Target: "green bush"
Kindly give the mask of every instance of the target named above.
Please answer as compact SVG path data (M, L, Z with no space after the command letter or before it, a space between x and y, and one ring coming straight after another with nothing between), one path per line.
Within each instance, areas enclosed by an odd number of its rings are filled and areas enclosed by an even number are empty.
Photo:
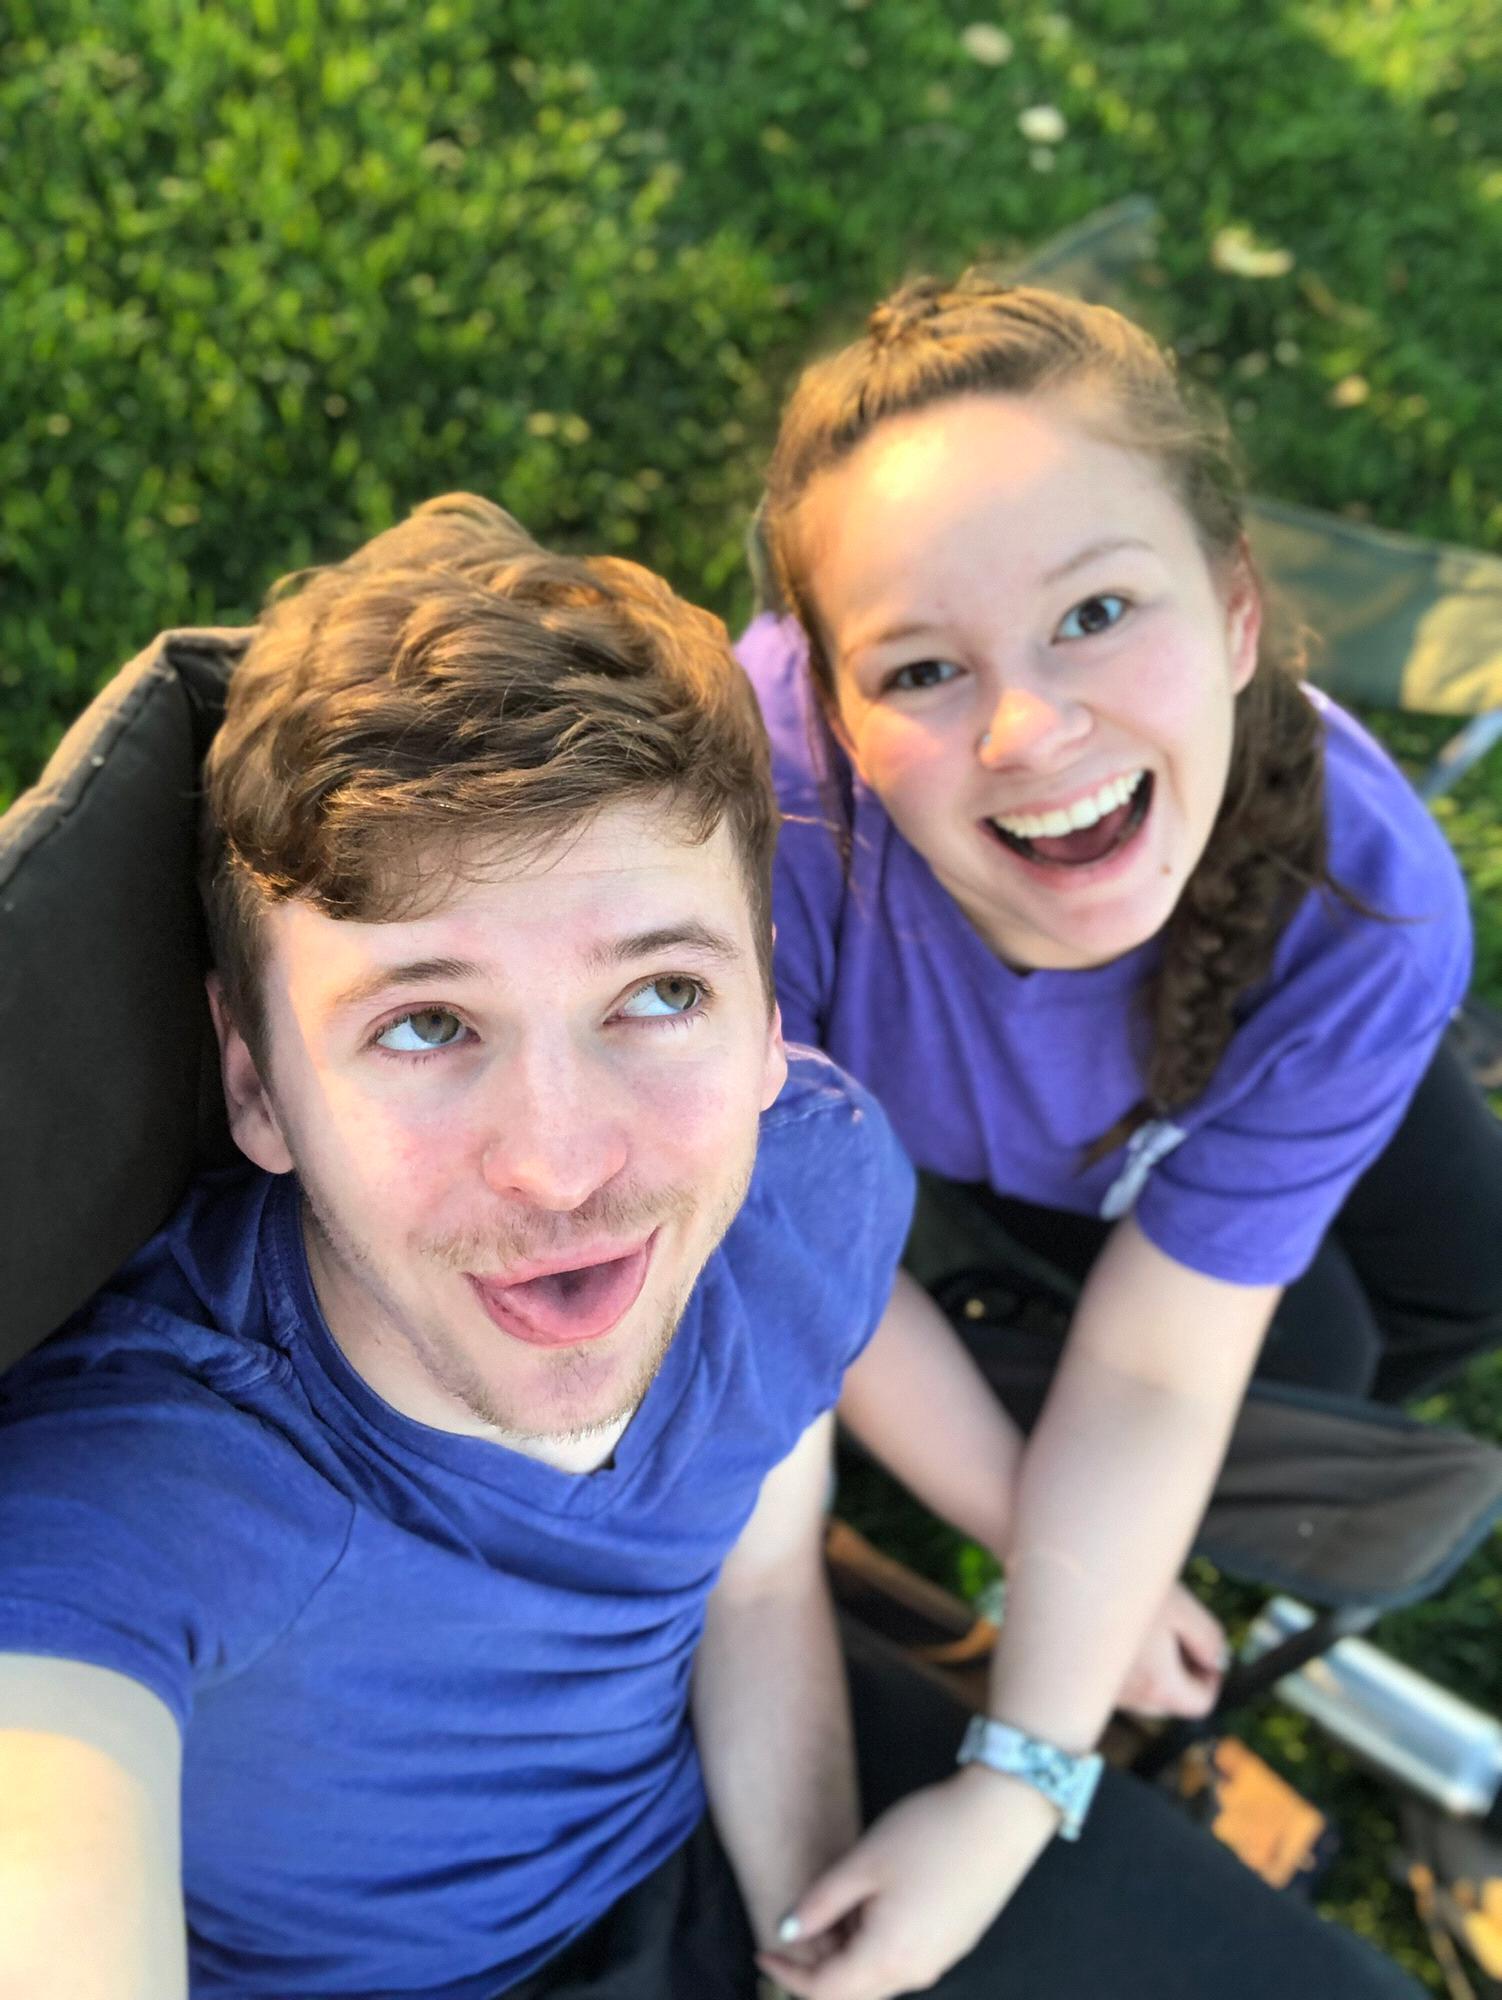
M110 670L163 624L248 617L271 576L342 549L431 492L462 484L500 495L543 537L634 552L730 615L741 609L739 537L779 395L798 356L908 267L1010 254L1113 196L1144 187L1164 206L1163 319L1192 368L1230 388L1265 486L1463 540L1502 540L1502 434L1486 422L1502 222L1497 19L1473 0L1374 11L1353 1L1247 10L1236 0L1097 0L1068 16L1031 4L990 23L957 0L680 0L672 7L597 0L263 1L224 10L173 0L11 0L0 65L0 799L31 774L63 723ZM1230 224L1290 253L1291 270L1259 281L1213 268L1208 246ZM1053 146L1028 140L1018 115L1041 102L1057 107L1067 130Z
M15 786L102 677L164 624L246 618L275 573L342 552L431 492L461 485L500 495L539 535L640 553L684 579L721 591L740 567L739 527L757 483L750 438L766 431L772 391L752 363L780 319L768 264L729 227L689 242L673 224L683 170L658 133L630 127L586 64L530 57L483 25L488 9L396 10L351 0L301 27L273 9L186 11L154 0L138 7L81 11L72 39L11 43L0 93L6 171L0 239L0 642L0 790Z

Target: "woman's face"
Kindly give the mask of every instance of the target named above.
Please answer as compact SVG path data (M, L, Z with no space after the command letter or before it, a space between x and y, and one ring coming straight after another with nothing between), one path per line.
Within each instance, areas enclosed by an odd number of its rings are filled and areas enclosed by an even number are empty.
M1066 398L971 395L883 423L855 453L812 483L797 515L802 565L836 679L837 725L863 778L995 952L1016 967L1073 969L1106 963L1161 929L1205 847L1224 791L1232 740L1234 696L1254 670L1260 605L1245 565L1214 575L1187 515L1150 462L1083 429Z

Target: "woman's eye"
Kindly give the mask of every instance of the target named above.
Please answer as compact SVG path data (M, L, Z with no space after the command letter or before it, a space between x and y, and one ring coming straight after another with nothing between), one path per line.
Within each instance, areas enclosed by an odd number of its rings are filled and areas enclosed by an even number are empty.
M458 1017L448 1010L434 1008L414 1011L389 1024L375 1038L378 1045L393 1053L424 1053L446 1047L461 1039L467 1031Z
M670 975L653 981L634 992L621 1007L620 1012L630 1018L662 1018L692 1013L703 999L704 989L699 982L685 976Z
M939 686L953 679L961 670L955 663L941 660L924 660L907 664L887 675L883 683L883 691L917 691Z
M1059 636L1068 639L1084 638L1108 630L1118 622L1127 608L1126 599L1114 594L1102 594L1085 599L1066 614L1059 627Z

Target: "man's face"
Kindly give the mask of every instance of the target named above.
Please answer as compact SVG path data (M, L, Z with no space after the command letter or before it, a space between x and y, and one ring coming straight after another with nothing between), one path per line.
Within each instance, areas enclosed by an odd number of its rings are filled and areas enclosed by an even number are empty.
M539 858L468 853L449 899L432 914L391 924L331 920L299 900L269 910L264 971L269 1075L260 1079L232 1027L225 1032L226 1077L237 1140L272 1172L295 1168L307 1196L309 1263L330 1328L351 1362L396 1408L443 1429L497 1433L519 1444L576 1439L619 1423L636 1407L660 1364L696 1278L745 1196L761 1114L786 1075L779 1028L761 983L744 878L725 826L696 846L656 804L615 807Z

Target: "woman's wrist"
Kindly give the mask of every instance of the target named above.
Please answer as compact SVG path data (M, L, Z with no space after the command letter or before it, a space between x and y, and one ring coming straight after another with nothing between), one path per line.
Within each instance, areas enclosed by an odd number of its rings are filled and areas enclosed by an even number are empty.
M1013 1847L1033 1841L1037 1852L1058 1832L1062 1817L1060 1808L1035 1787L1019 1777L978 1763L966 1765L948 1781L954 1789L957 1806L981 1837L1003 1838Z

